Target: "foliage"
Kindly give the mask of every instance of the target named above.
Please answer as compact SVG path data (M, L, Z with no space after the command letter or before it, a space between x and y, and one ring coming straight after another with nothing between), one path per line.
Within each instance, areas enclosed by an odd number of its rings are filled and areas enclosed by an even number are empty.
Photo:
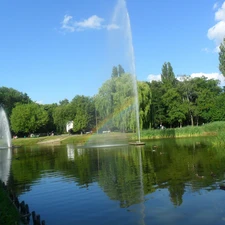
M159 127L160 124L169 127L178 127L192 125L192 126L215 121L216 120L220 120L223 118L218 114L223 115L219 111L219 108L215 106L218 105L217 101L221 101L219 97L222 93L222 89L219 85L219 80L209 79L203 76L201 77L192 78L188 76L184 75L180 77L179 81L175 78L172 67L170 63L164 63L162 68L162 72L161 77L162 81L153 81L149 83L152 93L151 114L150 112L151 123L152 127Z
M9 117L10 117L12 110L15 107L16 103L29 103L33 102L31 100L26 93L23 93L16 90L12 88L2 87L0 87L0 104L2 104L8 116Z
M173 69L170 63L171 62L166 62L168 63L164 63L162 67L161 79L163 84L167 87L172 87L175 83L175 75L173 71Z
M112 71L111 78L121 77L123 73L124 75L125 71L121 65L119 63L118 67L114 66L113 65Z
M26 134L38 132L38 130L42 127L46 126L46 125L48 121L48 113L44 110L43 106L39 105L35 103L30 103L32 104L17 104L15 108L13 108L11 118L10 118L12 130L17 134L18 133L22 133Z
M102 129L114 129L122 131L135 131L136 127L135 108L134 100L135 98L135 92L133 86L133 79L132 75L128 74L123 74L119 77L115 77L110 79L105 82L99 90L99 93L95 97L95 106L97 110L99 117L100 121L108 121ZM151 99L151 94L150 89L148 84L144 82L138 82L138 88L139 94L138 94L140 110L140 123L141 127L149 127L149 115Z
M140 122L140 126L141 130L142 128L146 129L150 127L150 119L149 121L150 115L150 109L152 98L152 93L150 89L150 87L147 82L138 82L138 92L139 108Z
M225 121L220 121L216 122L205 124L201 126L188 126L180 128L164 129L153 129L143 130L141 133L142 140L143 139L151 139L170 138L188 137L199 136L210 136L214 135L214 136L220 133L225 131Z
M117 67L113 66L112 73L111 77L113 78L118 77L118 71Z
M220 64L219 62L219 68L221 72L223 75L224 77L225 75L225 39L224 37L223 41L220 46L219 59Z
M74 124L74 126L73 131L76 132L85 131L89 131L94 127L95 121L95 110L94 103L93 99L89 97L82 96L76 95L71 102L71 105L75 113L75 117L73 118Z
M75 113L73 109L71 104L68 103L57 106L54 110L52 115L53 117L54 124L56 127L56 129L58 133L64 133L66 129L66 123L73 120L75 116Z
M211 107L210 111L211 115L211 120L214 121L225 121L225 103L224 105L225 99L225 93L221 93L223 94L216 96L214 100L215 100Z
M170 62L165 62L162 67L161 77L161 81L141 82L137 80L138 91L139 111L140 129L156 128L163 126L170 128L199 125L212 122L225 120L224 105L223 107L225 89L220 88L218 80L208 79L205 76L193 78L185 75L179 76L179 81L175 76L172 66ZM133 88L133 83L137 79L130 74L126 74L122 66L113 66L111 78L105 81L99 89L99 91L95 96L91 97L77 95L71 102L67 99L60 101L59 104L47 104L40 106L47 114L46 122L40 121L41 125L34 127L34 125L28 125L30 122L34 124L34 119L30 119L25 122L19 122L14 116L12 127L15 127L13 131L22 134L26 131L33 132L46 133L51 132L62 133L66 133L66 125L68 121L74 121L74 127L73 131L77 133L83 132L96 131L96 125L102 129L126 132L135 131L136 129L135 92ZM16 107L18 103L28 105L32 103L31 99L25 94L11 88L0 87L0 102L6 110L10 119L12 111ZM223 68L224 62L224 41L221 45L221 50L219 54L220 62L220 68ZM24 113L21 111L21 118L29 117L30 114L34 116L34 113ZM30 128L24 129L22 123L26 127ZM29 107L25 107L27 111Z

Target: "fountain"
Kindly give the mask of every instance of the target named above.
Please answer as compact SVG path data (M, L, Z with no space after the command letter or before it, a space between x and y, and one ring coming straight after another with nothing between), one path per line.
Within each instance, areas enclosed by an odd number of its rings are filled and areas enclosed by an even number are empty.
M11 138L11 134L10 132L8 119L5 111L1 105L0 107L0 148L10 148L12 147Z
M10 171L11 161L12 153L11 146L12 148L11 139L11 134L10 132L8 119L6 114L5 111L1 105L0 107L0 180L6 184L7 184Z
M130 19L125 0L118 0L117 4L114 11L112 20L112 24L115 24L119 26L118 32L122 32L123 41L122 45L124 46L122 48L126 55L125 56L128 66L127 65L130 74L132 75L132 79L134 94L136 122L136 130L138 139L136 142L132 142L129 144L134 145L144 145L144 143L140 141L140 131L139 110L139 106L138 95L137 82L136 75L135 60L133 44L132 37L132 33ZM121 42L121 39L118 41Z

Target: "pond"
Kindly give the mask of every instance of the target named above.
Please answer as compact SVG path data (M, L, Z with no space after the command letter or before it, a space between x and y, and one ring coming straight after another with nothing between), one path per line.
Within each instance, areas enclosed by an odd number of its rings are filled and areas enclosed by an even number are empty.
M56 224L108 225L121 224L125 225L148 224L154 225L171 224L205 224L225 224L225 191L220 188L225 182L225 150L213 148L210 138L191 138L187 139L148 141L145 146L140 147L130 146L85 149L77 148L73 144L53 146L36 146L13 149L9 184L13 186L20 200L28 203L31 211L36 211L47 224Z

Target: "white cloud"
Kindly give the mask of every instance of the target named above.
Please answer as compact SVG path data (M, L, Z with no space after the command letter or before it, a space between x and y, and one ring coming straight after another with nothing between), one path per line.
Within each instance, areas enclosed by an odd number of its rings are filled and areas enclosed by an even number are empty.
M152 74L149 74L147 78L148 81L150 82L154 80L155 81L161 81L161 74L156 75Z
M225 2L224 2L221 7L222 8L219 8L215 14L215 20L218 21L222 20L225 21Z
M109 30L119 29L119 26L115 24L110 24L106 26L106 29Z
M37 102L35 103L42 105L43 104L43 100L34 101Z
M218 80L220 81L220 85L223 86L225 86L225 79L223 75L219 73L205 73L202 72L198 73L193 73L189 76L192 78L197 77L201 77L203 76L209 79L213 79Z
M213 9L216 10L219 6L218 2L217 2L213 5Z
M218 80L220 81L220 85L223 86L225 86L225 79L223 75L219 73L206 73L201 72L197 73L193 73L189 76L179 76L175 77L180 81L182 81L186 78L190 78L201 77L203 76L209 79L213 79ZM150 74L149 76L148 74L147 81L149 81L150 82L154 80L155 81L161 81L161 77L160 73L159 75Z
M95 15L94 15L90 17L89 18L79 22L75 22L74 25L76 27L80 29L100 29L102 28L102 24L104 20L104 19L99 17Z
M75 28L72 23L72 16L66 15L65 14L63 21L60 23L62 24L61 28L66 31L70 32L74 32L75 30Z
M206 48L202 48L202 52L203 51L207 53L211 52L211 50L209 48L205 47Z
M92 16L86 19L79 21L74 21L72 16L68 15L65 15L63 20L61 23L61 29L65 31L66 32L83 31L87 29L98 29L96 30L104 29L111 30L120 28L115 24L104 24L104 19L95 15Z
M220 8L218 8L218 4L216 5L217 11L215 13L215 21L217 21L217 22L213 27L209 28L207 35L209 39L214 41L216 45L215 51L218 52L220 44L222 43L223 39L225 36L225 1Z

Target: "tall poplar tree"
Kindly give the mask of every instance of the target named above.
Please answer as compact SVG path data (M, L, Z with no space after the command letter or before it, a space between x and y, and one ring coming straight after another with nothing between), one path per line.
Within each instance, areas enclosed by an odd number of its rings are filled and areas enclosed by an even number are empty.
M118 74L119 78L123 73L124 75L125 71L121 65L119 63L118 68Z
M161 76L162 83L168 86L169 84L169 86L173 86L175 82L175 75L173 71L173 69L170 63L170 62L165 63L167 62L165 62L162 67L162 71Z
M220 65L219 63L219 68L224 77L225 77L225 39L224 37L223 41L220 46L219 59Z
M119 77L118 76L118 70L116 66L113 66L112 71L111 78Z

